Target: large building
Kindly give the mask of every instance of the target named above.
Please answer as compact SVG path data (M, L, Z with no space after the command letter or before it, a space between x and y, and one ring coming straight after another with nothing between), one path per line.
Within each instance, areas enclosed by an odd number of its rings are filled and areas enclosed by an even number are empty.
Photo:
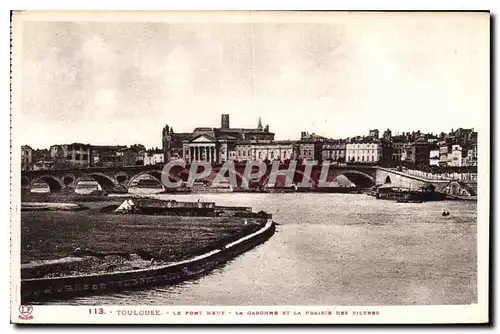
M379 141L371 140L363 140L359 141L353 142L346 144L346 158L347 162L366 163L376 163L380 161L382 157L382 146Z
M345 162L346 160L346 141L342 140L327 140L322 143L322 160L328 161Z
M289 141L258 142L242 141L235 145L235 149L233 154L230 155L232 159L239 162L246 161L281 161L281 162L293 159L294 146L293 142Z
M323 158L323 144L327 139L321 136L314 133L309 134L308 132L302 130L300 140L296 142L293 157L295 159L304 161L305 160L310 160L321 161Z
M175 133L172 127L166 126L162 130L162 146L164 154L164 161L169 161L173 159L182 158L183 156L183 144L185 140L188 140L193 137L193 133Z
M403 153L406 142L404 137L402 136L396 136L392 138L392 160L395 161L402 161L403 159Z
M197 128L193 131L192 138L183 141L183 153L182 157L188 162L195 161L204 161L214 163L223 163L229 159L229 151L234 150L236 143L239 140L235 137L227 135L222 135L217 129L211 128Z
M165 156L169 160L176 158L182 158L189 162L192 161L205 161L215 163L222 163L228 160L235 155L237 143L260 143L258 144L270 143L274 141L274 133L270 132L268 124L263 128L260 117L256 128L230 128L230 122L229 115L225 114L221 116L221 128L201 127L195 128L193 132L188 134L184 133L180 134L174 133L172 129L166 126L163 132L163 139Z
M311 139L305 139L297 142L295 146L296 150L294 156L295 159L304 161L305 160L311 160L320 161L322 158L322 150L323 142Z
M402 160L406 162L414 165L420 167L425 167L429 166L430 162L430 150L433 144L429 143L423 136L417 139L416 141L405 144L403 149Z
M71 143L73 144L52 145L49 150L51 160L55 169L73 168L100 167L115 167L132 164L134 159L130 157L127 146L97 146L79 143Z
M71 143L73 144L52 145L50 148L50 157L53 162L56 169L67 168L83 168L87 167L92 166L92 152L91 145L79 143Z
M393 144L391 141L384 139L383 138L380 142L382 148L382 152L381 161L389 162L393 160Z

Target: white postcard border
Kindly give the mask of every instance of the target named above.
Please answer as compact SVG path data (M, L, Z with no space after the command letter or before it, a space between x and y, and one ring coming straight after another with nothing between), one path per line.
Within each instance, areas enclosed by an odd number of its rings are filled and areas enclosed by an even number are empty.
M471 323L488 321L488 293L490 186L490 137L489 110L477 111L478 118L485 120L477 130L479 134L478 157L478 239L478 304L469 305L423 306L243 306L71 306L33 306L32 319L24 320L19 319L20 244L20 159L14 158L20 156L20 143L16 134L23 129L17 118L22 97L20 83L20 58L19 37L22 27L22 20L41 19L41 14L44 20L58 20L64 15L71 15L71 12L53 14L32 12L13 17L12 99L11 123L12 127L11 194L11 321L15 323L148 323L169 324L182 323L186 324L205 323L432 323ZM248 12L236 13L210 13L192 12L180 18L180 13L159 13L141 14L141 20L153 18L181 22L199 22L195 20L240 22L250 18L260 22L279 19L288 22L300 17L295 13L265 13L257 15ZM98 15L88 12L93 19L108 20L138 20L133 13L108 14ZM120 316L117 311L122 310L142 311L154 309L162 312L161 316ZM328 13L317 13L307 19L313 22L329 19ZM205 315L172 315L177 311L183 313L187 311L202 311ZM333 312L332 316L308 315L305 312L320 312L326 310ZM249 315L248 312L275 311L280 315ZM226 311L224 316L206 316L207 311ZM380 315L352 315L361 311L377 311ZM102 308L106 314L93 314L88 310ZM285 316L284 311L301 312L300 316ZM348 315L336 315L345 310ZM235 315L239 311L243 315Z

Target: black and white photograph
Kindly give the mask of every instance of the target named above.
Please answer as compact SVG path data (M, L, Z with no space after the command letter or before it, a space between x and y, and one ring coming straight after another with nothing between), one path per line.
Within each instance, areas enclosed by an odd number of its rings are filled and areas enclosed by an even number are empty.
M488 12L287 12L245 11L223 12L66 12L16 11L12 13L11 62L11 322L22 323L324 323L485 322L488 318L490 98L490 16Z

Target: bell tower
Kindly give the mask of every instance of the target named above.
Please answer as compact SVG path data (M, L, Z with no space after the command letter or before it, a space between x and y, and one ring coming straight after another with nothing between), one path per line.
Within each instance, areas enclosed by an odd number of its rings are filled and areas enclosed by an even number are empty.
M262 120L261 122L261 117L259 117L257 129L262 131L263 129Z
M221 117L221 128L224 129L229 129L230 127L230 119L229 114L222 114Z

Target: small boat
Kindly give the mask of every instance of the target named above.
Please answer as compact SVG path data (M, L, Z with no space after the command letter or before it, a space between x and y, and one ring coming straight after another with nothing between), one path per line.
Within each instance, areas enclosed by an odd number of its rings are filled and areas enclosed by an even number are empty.
M450 212L448 211L443 211L442 216L449 216L450 214Z

